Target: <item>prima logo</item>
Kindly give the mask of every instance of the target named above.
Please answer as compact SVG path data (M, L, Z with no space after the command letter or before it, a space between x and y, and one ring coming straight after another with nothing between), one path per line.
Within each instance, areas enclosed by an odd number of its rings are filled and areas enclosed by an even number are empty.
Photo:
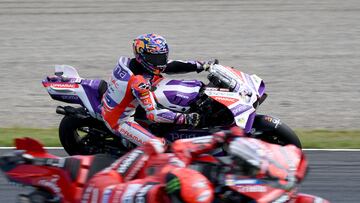
M241 104L237 106L231 109L231 110L234 115L238 115L252 108L251 106L243 105Z

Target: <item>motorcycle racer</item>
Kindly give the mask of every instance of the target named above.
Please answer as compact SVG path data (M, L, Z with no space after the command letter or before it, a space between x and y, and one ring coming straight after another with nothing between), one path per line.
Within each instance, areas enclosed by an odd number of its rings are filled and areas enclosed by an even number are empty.
M192 126L196 126L199 122L199 114L195 113L186 114L173 112L167 109L161 109L156 103L153 95L151 92L152 85L162 77L161 73L173 74L171 73L200 72L207 68L211 62L189 61L168 61L169 49L166 40L162 36L155 34L145 34L137 37L133 43L133 49L135 58L121 57L113 71L107 90L103 97L101 111L102 116L108 128L116 134L140 146L150 139L155 137L154 135L134 121L133 117L136 107L140 104L142 108L146 111L146 115L149 120L155 122L166 123L183 124Z

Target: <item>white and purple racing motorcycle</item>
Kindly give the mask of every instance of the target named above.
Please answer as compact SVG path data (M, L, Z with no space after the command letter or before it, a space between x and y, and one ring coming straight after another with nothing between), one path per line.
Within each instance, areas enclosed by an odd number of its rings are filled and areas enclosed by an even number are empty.
M301 149L301 143L295 132L278 119L271 116L256 114L256 108L266 99L265 85L262 79L255 75L250 75L226 66L215 64L209 68L208 78L209 82L206 86L203 82L196 80L175 80L163 78L156 82L151 91L159 107L185 113L198 112L201 116L200 124L195 128L190 128L186 126L170 124L152 123L147 120L143 109L138 107L134 116L136 121L156 135L162 137L171 142L177 139L190 138L207 135L212 131L230 127L236 125L244 129L248 136L283 145L294 144ZM79 107L67 106L57 106L56 113L64 115L59 127L59 138L64 148L69 155L82 154L109 153L115 155L120 155L128 150L123 146L120 138L107 129L100 115L101 99L107 88L107 83L103 80L96 79L92 80L81 78L74 67L65 65L55 66L55 75L47 77L41 82L53 99L73 104L79 104Z

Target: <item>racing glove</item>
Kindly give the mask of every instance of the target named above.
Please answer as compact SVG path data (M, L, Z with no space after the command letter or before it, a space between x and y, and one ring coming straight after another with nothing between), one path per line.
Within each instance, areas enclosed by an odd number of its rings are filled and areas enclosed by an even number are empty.
M189 125L195 127L200 123L200 115L197 113L191 113L187 114L180 114L175 121L176 124L182 124Z
M200 115L197 113L192 113L188 114L185 114L185 122L184 124L190 125L194 127L196 127L200 122Z
M219 63L218 59L213 59L215 60L203 61L198 61L199 65L200 63L200 68L199 68L201 71L198 72L204 71L203 70L208 71L211 66L212 65L217 64Z

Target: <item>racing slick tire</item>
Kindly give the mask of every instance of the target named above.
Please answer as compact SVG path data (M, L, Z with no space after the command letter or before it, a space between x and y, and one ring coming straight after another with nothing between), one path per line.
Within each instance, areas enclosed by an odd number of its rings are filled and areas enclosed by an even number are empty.
M299 138L293 130L279 119L271 116L265 115L256 115L253 126L254 130L255 128L255 133L256 137L261 139L262 140L267 142L276 144L285 145L292 144L301 149L302 147L301 142Z

